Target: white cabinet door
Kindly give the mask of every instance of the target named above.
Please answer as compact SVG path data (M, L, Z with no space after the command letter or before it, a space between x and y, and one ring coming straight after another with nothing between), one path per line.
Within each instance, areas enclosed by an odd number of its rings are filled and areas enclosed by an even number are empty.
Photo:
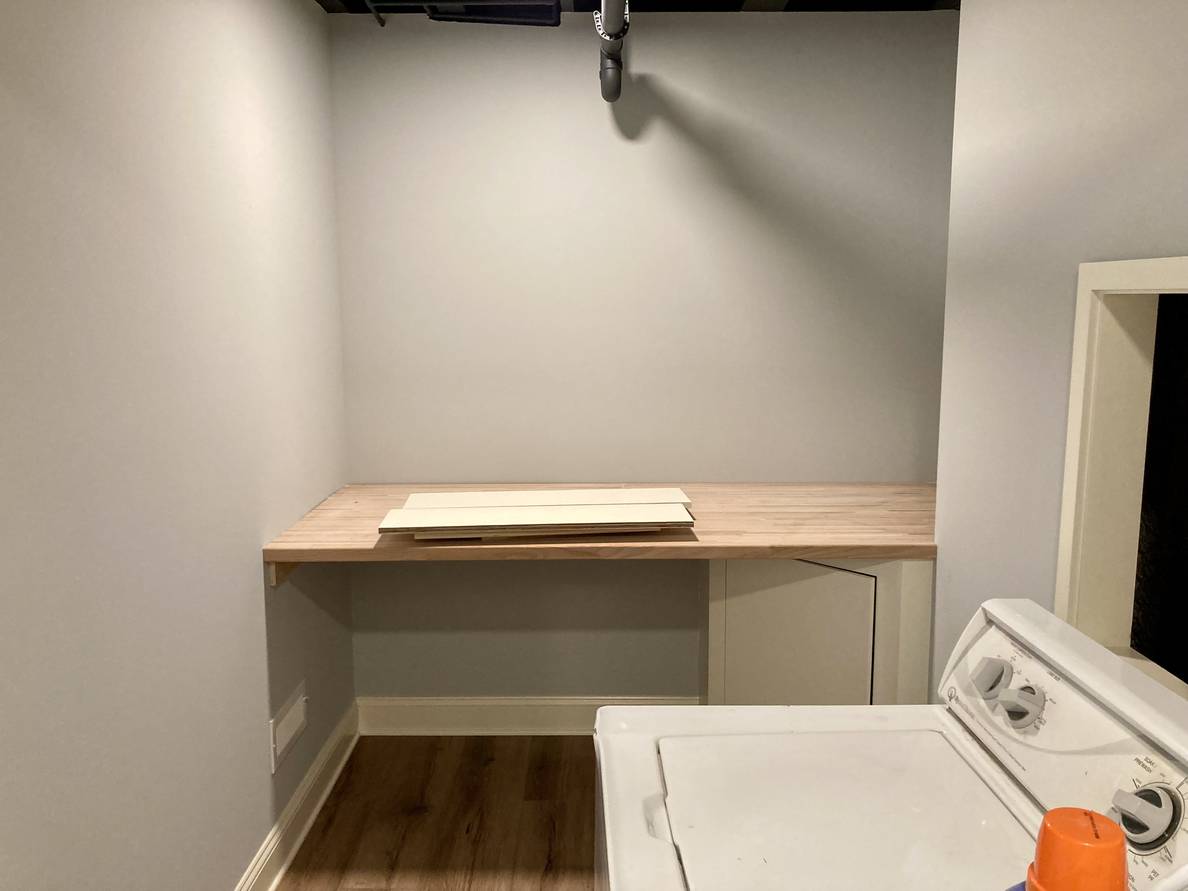
M724 637L724 701L728 704L863 704L871 702L876 581L873 576L795 560L730 560L725 565Z

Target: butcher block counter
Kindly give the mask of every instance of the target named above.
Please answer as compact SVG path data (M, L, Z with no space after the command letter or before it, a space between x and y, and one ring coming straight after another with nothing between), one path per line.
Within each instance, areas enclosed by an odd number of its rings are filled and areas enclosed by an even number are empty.
M421 561L631 559L831 559L930 560L937 554L934 536L935 486L926 484L675 483L633 483L629 486L680 486L691 499L695 528L676 532L477 541L415 541L410 535L380 534L376 528L388 510L401 506L410 493L555 488L608 488L608 484L352 484L340 488L262 549L272 583L300 563L369 563Z

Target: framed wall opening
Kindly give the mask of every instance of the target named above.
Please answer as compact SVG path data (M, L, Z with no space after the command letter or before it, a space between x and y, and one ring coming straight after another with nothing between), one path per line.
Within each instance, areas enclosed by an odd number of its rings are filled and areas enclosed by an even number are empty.
M1160 301L1188 300L1188 257L1081 264L1079 271L1055 605L1056 614L1181 695L1188 696L1188 683L1132 648L1136 582L1139 560L1152 382Z

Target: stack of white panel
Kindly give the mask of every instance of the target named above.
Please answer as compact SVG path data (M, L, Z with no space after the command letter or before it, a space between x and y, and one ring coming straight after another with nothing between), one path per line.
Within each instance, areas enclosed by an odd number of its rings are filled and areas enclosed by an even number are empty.
M680 488L598 489L417 493L409 496L403 507L389 511L379 527L380 533L412 533L418 539L456 539L650 532L692 528L694 521L690 511L691 501Z

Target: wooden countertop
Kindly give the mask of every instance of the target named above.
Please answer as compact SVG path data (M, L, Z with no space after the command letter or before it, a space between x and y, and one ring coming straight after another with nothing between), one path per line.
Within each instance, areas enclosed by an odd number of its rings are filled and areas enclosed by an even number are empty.
M556 559L736 559L740 558L839 559L932 559L937 552L934 537L935 486L914 484L634 483L630 486L679 485L690 496L696 521L694 530L633 535L519 539L497 542L459 541L414 541L410 535L378 534L377 526L389 508L400 507L411 492L603 487L608 484L477 484L445 485L421 484L372 484L343 486L264 548L263 556L275 578L276 566L301 563Z

